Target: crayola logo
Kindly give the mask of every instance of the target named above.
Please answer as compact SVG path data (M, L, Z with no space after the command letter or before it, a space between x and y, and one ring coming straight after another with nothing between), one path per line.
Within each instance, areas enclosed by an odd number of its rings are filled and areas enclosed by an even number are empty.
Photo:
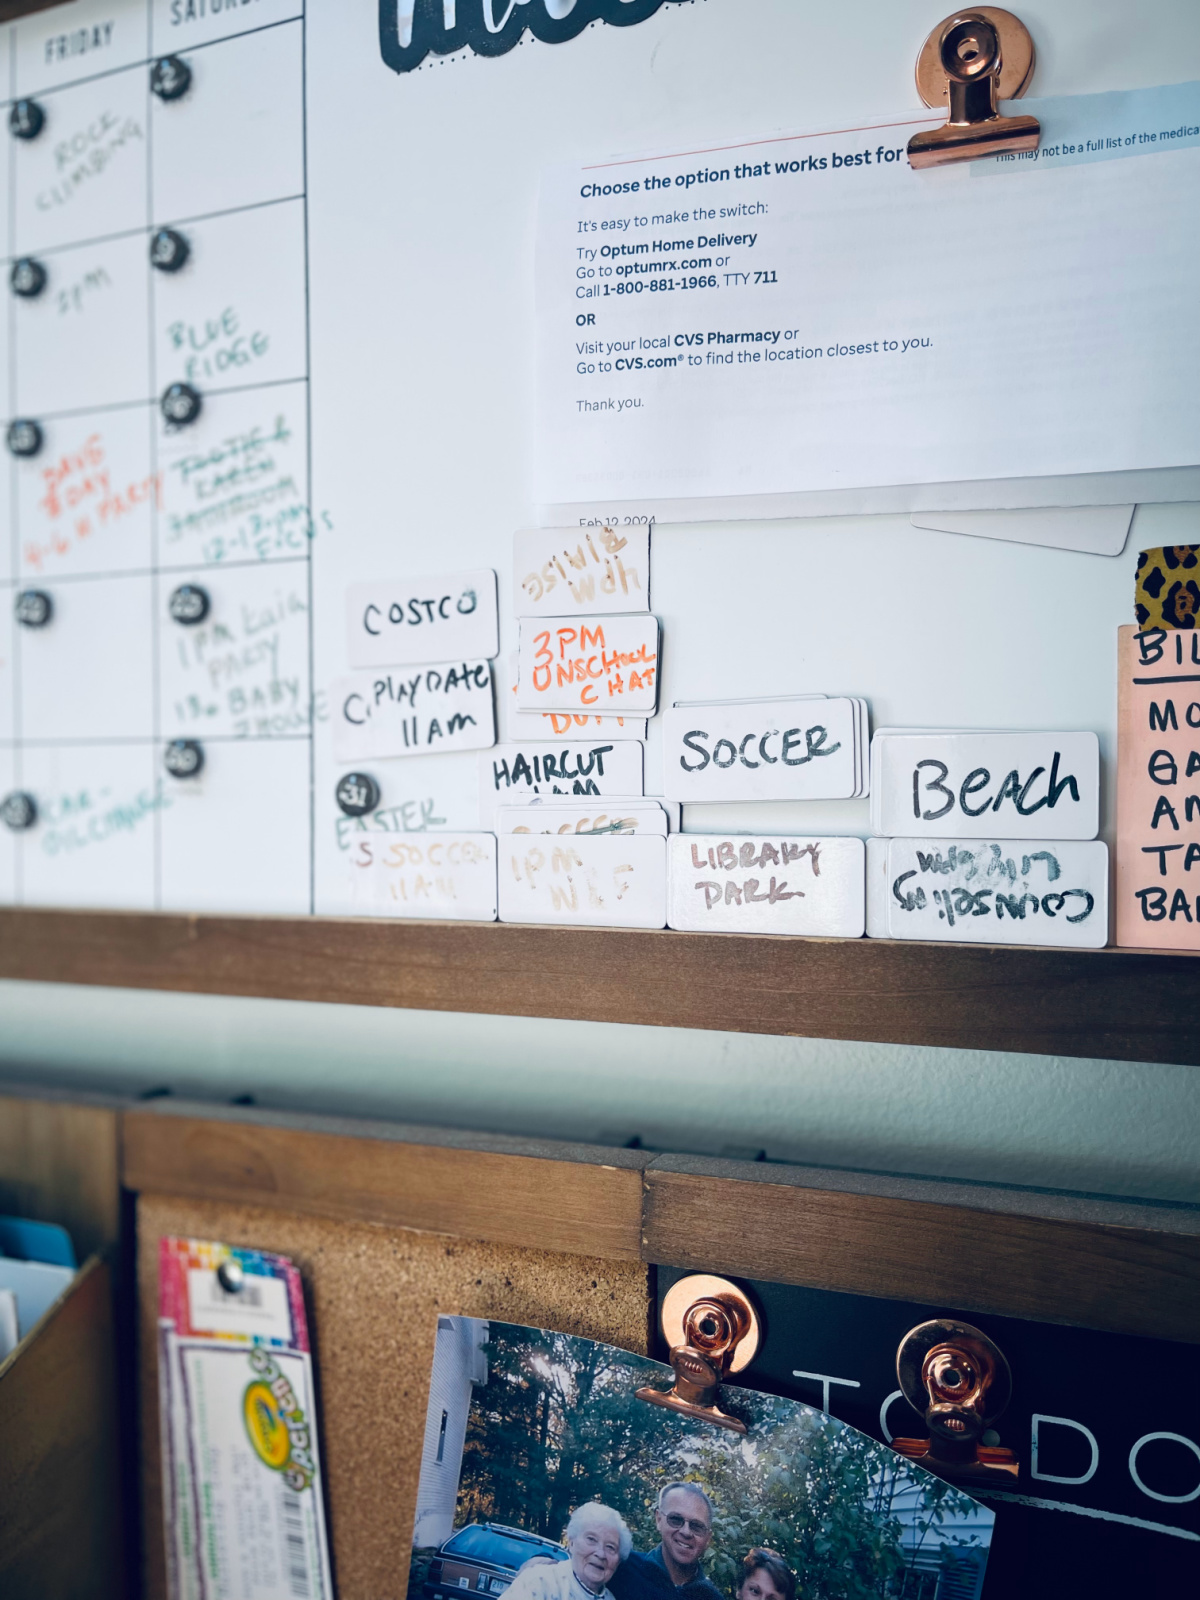
M243 1413L246 1429L253 1449L263 1463L275 1471L281 1471L287 1466L291 1448L291 1441L286 1420L281 1412L279 1403L266 1382L259 1380L248 1385L243 1398Z
M268 1467L283 1474L290 1488L297 1492L312 1487L316 1471L310 1427L289 1380L264 1348L256 1346L249 1354L249 1364L255 1376L243 1394L243 1418L249 1440L256 1455Z

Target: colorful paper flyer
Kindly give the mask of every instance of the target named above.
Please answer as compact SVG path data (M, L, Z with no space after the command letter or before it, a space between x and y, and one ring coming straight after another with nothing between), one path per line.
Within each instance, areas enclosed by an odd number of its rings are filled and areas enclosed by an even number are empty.
M288 1259L271 1253L194 1240L164 1237L159 1252L159 1386L166 1546L170 1600L332 1600L333 1594L323 1502L313 1369L299 1272Z

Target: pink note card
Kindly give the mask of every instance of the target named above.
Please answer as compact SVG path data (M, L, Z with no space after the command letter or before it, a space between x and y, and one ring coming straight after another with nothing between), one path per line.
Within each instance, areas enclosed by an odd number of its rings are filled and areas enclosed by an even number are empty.
M1153 628L1142 630L1130 625L1119 628L1118 659L1119 696L1118 723L1116 938L1120 946L1200 950L1200 631Z

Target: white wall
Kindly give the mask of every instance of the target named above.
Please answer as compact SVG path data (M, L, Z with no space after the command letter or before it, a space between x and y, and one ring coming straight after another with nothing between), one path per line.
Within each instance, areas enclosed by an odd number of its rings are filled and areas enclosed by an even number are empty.
M750 1155L763 1148L774 1159L1200 1203L1200 1070L1193 1068L612 1025L7 983L0 984L0 1075L136 1093L157 1087L218 1100L251 1093L263 1105L609 1143L640 1136L646 1145L700 1153Z

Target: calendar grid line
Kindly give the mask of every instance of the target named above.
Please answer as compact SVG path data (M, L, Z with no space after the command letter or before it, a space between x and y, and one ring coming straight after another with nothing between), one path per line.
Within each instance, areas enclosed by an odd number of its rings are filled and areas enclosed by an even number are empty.
M116 243L143 235L150 236L162 226L184 227L295 203L306 199L301 191L242 205L177 216L169 213L155 219L151 193L148 206L151 220L147 223L102 234L86 236L63 243L37 247L36 256L41 259L103 244ZM13 248L0 259L0 264L9 268L17 259L24 259L25 253Z
M15 50L10 51L12 67L12 85L10 99L6 102L0 102L0 110L22 97L42 97L86 86L90 84L151 66L160 55L174 52L154 52L152 45L152 9L148 6L150 25L148 32L148 52L146 56L78 78L52 84L23 88L17 82L17 56ZM303 12L293 16L244 30L218 39L204 40L182 46L182 53L186 54L216 48L251 36L265 33L290 26L302 21ZM15 33L20 30L21 23L11 24Z
M307 32L307 5L302 7L301 46L301 116L304 205L303 245L304 249L304 300L306 391L306 497L309 509L310 535L306 556L309 770L308 777L308 894L310 915L315 913L316 881L315 847L316 843L315 731L314 720L314 595L311 530L314 513L313 490L311 360L310 250L308 201Z
M160 396L152 395L131 400L107 402L89 406L64 410L38 410L38 421L49 422L68 421L91 415L101 415L144 408L152 411L157 408ZM217 398L285 387L290 385L299 386L307 383L307 376L300 375L236 385L206 387L205 392L208 396ZM19 414L15 402L10 408L10 417Z
M151 685L153 734L156 749L161 742L162 728L161 695L161 649L158 558L159 554L159 509L161 497L159 492L150 498L151 578ZM158 391L156 328L157 324L156 273L147 262L148 285L147 312L148 368L152 394ZM145 92L146 115L145 200L148 233L153 226L154 162L154 124L148 74ZM155 910L162 910L162 875L163 857L162 810L156 806L152 814L153 835L153 902ZM153 408L147 411L151 479L157 485L159 478L158 431L155 425ZM147 55L153 48L153 0L146 0ZM158 791L163 787L162 772L156 772L154 780Z

